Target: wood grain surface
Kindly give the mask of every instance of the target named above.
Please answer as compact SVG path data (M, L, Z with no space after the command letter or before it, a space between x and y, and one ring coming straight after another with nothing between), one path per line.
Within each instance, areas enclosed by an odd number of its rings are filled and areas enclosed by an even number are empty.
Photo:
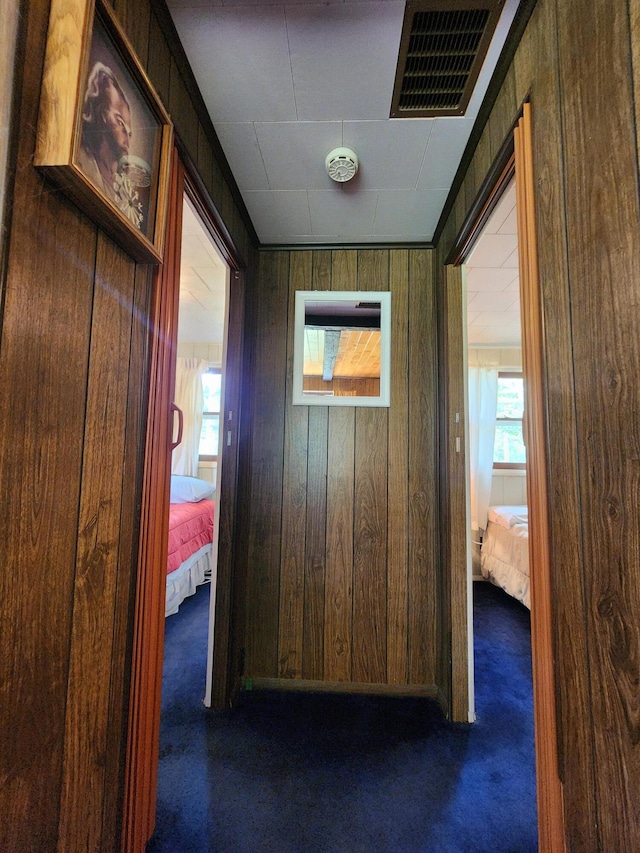
M588 603L585 641L591 669L593 741L600 844L604 850L628 850L640 840L640 812L637 808L637 793L640 788L640 717L638 695L640 679L640 526L638 522L640 436L635 412L640 411L640 336L638 332L638 282L640 278L640 237L637 176L638 162L629 21L627 4L573 1L569 4L571 27L564 14L558 17L559 76L562 82L566 217L575 386L576 428L585 588Z
M390 251L389 279L392 294L391 384L391 405L389 413L388 440L388 504L387 649L387 678L390 684L407 685L408 625L409 508L408 469L409 464L408 443L409 438L408 403L409 374L408 367L409 323L409 252L405 250Z
M278 656L278 678L307 683L398 685L421 690L426 684L436 695L435 663L440 627L442 608L438 598L440 585L435 565L437 483L436 458L435 317L433 307L433 254L427 251L340 249L296 252L284 253L262 253L261 288L282 290L287 275L288 311L287 329L267 330L274 307L262 299L255 303L257 330L253 349L256 360L267 358L270 366L259 370L273 370L275 352L280 364L282 341L287 345L285 393L263 393L262 371L252 398L255 424L282 422L282 491L279 501L275 488L269 491L270 508L266 507L267 496L252 488L251 514L273 513L280 525L280 550L265 548L261 527L249 530L248 589L263 590L258 571L267 572L278 591L278 615L269 621L247 599L246 676L254 679L275 678L271 670L262 668L267 655ZM389 408L309 407L291 406L292 308L296 290L326 290L361 289L392 292L392 402ZM418 649L411 650L414 672L409 677L410 617ZM252 479L256 477L258 457L265 451L261 443L253 450ZM409 480L411 463L410 446L414 455L413 494ZM409 588L414 592L414 613L409 616ZM263 659L256 658L251 649L263 649ZM265 567L257 568L258 553Z

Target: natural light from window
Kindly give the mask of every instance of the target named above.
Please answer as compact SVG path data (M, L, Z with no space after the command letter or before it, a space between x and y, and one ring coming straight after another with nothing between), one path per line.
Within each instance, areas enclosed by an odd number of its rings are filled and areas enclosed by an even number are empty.
M202 375L203 397L203 416L199 450L199 459L212 460L217 458L219 445L219 432L221 389L221 370L210 369Z
M526 452L523 437L524 387L522 374L501 372L498 379L497 408L493 459L495 468L524 468L526 461Z

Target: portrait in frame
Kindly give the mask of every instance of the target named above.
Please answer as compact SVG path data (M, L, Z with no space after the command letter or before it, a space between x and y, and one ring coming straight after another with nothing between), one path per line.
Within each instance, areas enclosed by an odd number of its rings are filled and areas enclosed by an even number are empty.
M171 121L110 8L100 0L52 0L39 115L35 162L93 220L139 262L157 262L162 261L172 129Z

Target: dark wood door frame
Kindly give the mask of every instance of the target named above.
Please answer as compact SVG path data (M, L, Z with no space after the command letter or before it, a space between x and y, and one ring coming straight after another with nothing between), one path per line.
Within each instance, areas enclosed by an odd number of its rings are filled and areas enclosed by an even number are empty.
M155 821L162 673L170 468L173 415L171 409L175 379L183 195L188 195L231 271L226 369L227 389L222 416L225 430L232 432L232 441L223 454L219 495L220 514L213 672L213 706L222 708L229 703L231 687L229 660L232 652L231 621L237 469L237 433L240 420L244 303L244 275L241 261L226 230L221 234L220 219L198 179L188 173L176 149L173 155L164 265L156 273L150 323L150 354L148 418L146 438L136 596L134 608L131 671L131 682L122 828L122 853L142 853L153 832Z
M531 117L531 105L525 102L522 112L505 141L482 185L445 262L454 265L463 263L507 185L515 175L517 200L523 364L527 417L525 425L525 438L528 449L527 472L527 499L530 510L529 517L530 536L532 653L539 840L539 848L542 853L560 853L565 849L562 786L559 775L555 677L553 658L553 623L550 574L551 570L548 515L546 410L547 405L544 358L544 334L540 287L538 280Z

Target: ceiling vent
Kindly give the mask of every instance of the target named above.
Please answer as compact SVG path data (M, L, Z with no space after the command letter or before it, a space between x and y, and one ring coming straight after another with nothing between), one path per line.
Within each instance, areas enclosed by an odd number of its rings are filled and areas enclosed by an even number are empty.
M406 5L391 111L391 118L411 117L458 116L464 114L502 10L505 0L409 0Z

